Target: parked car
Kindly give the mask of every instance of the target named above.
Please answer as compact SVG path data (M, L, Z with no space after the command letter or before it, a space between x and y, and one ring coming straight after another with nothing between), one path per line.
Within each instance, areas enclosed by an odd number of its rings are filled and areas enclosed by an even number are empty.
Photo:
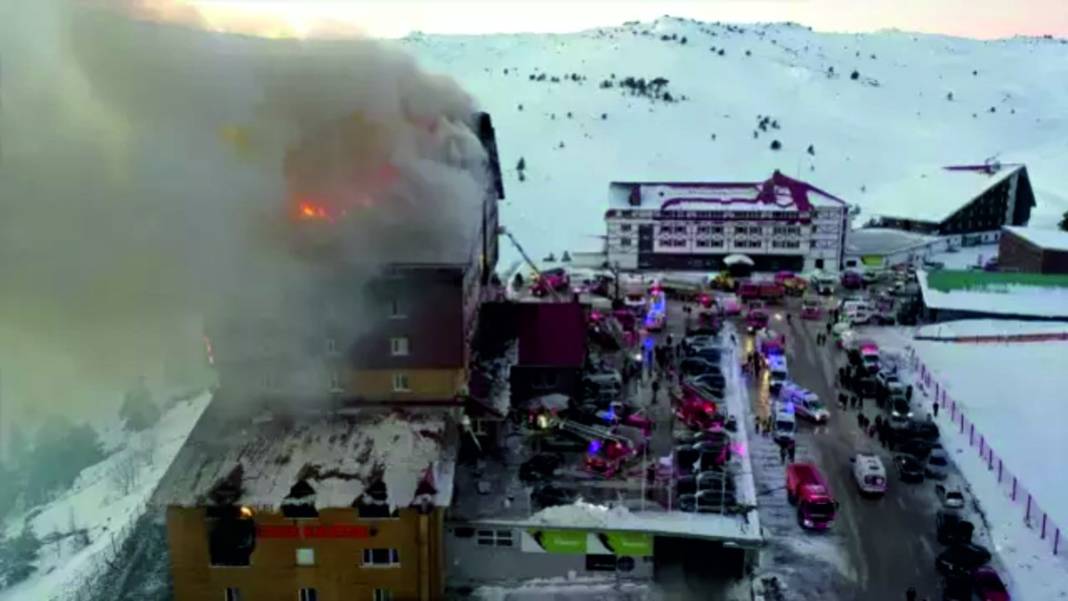
M984 566L979 568L972 573L972 586L974 594L982 601L1011 601L1011 597L996 570L988 566Z
M684 389L687 385L692 389L693 393L705 398L718 401L724 398L725 381L720 373L713 372L690 378L684 384Z
M966 543L971 543L974 530L974 525L969 521L963 518L959 512L953 511L939 510L936 515L935 521L936 525L936 537L939 543L947 546L955 544Z
M817 320L822 318L822 307L818 299L812 298L806 298L802 300L801 313L802 319Z
M918 483L923 482L924 478L924 465L918 460L910 455L902 454L894 456L894 462L898 470L899 477L902 481Z
M992 554L984 547L971 543L962 543L951 546L936 557L935 566L938 572L944 575L969 575L989 562Z
M852 290L860 289L865 285L862 277L858 272L846 270L848 271L843 272L841 278L841 284L845 289Z
M704 347L697 347L688 353L688 357L699 358L719 366L721 362L722 356L722 349L718 347L713 347L708 346Z
M890 406L891 418L904 418L907 422L905 427L909 428L911 424L911 419L913 415L910 402L904 398L893 398L890 402Z
M900 433L901 437L895 437L896 443L896 450L901 454L909 455L919 461L925 463L932 449L932 443L925 440L907 437L907 430L901 429L893 432Z
M873 453L859 453L850 460L853 465L853 476L859 491L863 494L879 496L885 494L887 486L885 469L879 457Z
M718 364L710 362L706 359L695 357L689 357L682 360L679 367L680 371L683 375L697 375L718 372L719 368Z
M925 467L925 475L930 478L938 480L943 480L947 478L948 474L948 459L947 455L943 449L939 448L937 449L932 449L926 460Z
M913 419L910 423L908 430L911 437L934 442L940 438L940 432L938 426L933 421Z
M960 509L964 507L965 501L963 493L958 489L948 485L939 484L935 486L935 494L942 507L948 509Z

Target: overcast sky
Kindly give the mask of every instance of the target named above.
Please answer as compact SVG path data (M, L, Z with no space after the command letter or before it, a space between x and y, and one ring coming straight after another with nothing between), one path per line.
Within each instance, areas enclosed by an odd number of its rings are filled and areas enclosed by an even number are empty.
M362 30L374 36L395 37L414 31L443 33L564 32L620 23L629 20L649 20L666 14L708 21L754 22L795 21L822 31L863 32L889 28L981 38L1052 34L1068 38L1068 0L699 0L659 2L649 1L577 0L478 0L461 2L449 0L396 1L318 0L189 0L220 20L233 11L275 16L299 32L324 27Z

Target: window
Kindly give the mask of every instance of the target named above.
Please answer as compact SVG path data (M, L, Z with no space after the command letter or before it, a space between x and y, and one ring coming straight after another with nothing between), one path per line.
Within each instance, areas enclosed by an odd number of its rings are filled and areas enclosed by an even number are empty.
M399 300L393 297L390 302L390 319L402 319L406 318L406 316Z
M743 226L738 226L734 228L734 233L738 235L744 235L748 233L748 228Z
M633 227L631 224L624 224L620 226L620 231L623 232L631 232Z
M394 392L410 392L408 376L406 373L394 373L392 377L392 388Z
M399 567L399 553L397 549L387 548L368 548L363 550L363 567Z
M754 226L749 228L749 232L752 234L762 234L763 230L763 228L759 226Z
M484 436L489 434L489 430L486 424L486 420L482 419L476 419L472 421L472 433L477 436Z
M315 566L315 552L314 548L298 548L296 551L296 565L301 566Z
M328 354L333 355L337 353L337 342L335 338L330 337L326 339L326 348Z
M392 601L393 599L392 591L388 589L377 588L373 590L373 594L372 601Z
M507 529L499 529L495 530L477 530L477 545L482 546L513 547L513 542L512 531Z
M713 237L711 240L711 246L718 247L724 246L725 242L724 238L720 237Z
M313 588L300 588L298 595L298 601L318 601L318 596L317 589Z
M623 246L631 246L632 242L633 241L629 238L621 238L620 241L620 245Z
M224 594L224 601L241 601L240 589L233 587L226 587Z
M699 226L695 229L698 235L711 235L711 226Z
M330 390L333 392L340 392L343 390L341 382L341 377L339 371L333 370L330 374Z
M698 240L695 245L699 248L707 248L711 245L710 241L706 240Z
M390 342L392 356L405 356L409 355L409 339L406 337L393 337Z

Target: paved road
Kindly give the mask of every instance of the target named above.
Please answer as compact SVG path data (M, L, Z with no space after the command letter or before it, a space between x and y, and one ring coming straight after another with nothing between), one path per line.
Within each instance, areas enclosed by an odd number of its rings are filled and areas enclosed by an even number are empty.
M933 566L934 558L941 549L934 536L934 516L936 505L932 483L908 484L900 482L892 463L892 455L879 447L878 443L861 432L856 423L856 410L841 411L836 404L837 390L834 385L834 376L843 359L842 354L831 345L816 346L816 333L826 326L824 321L803 321L798 317L796 299L789 299L787 309L794 315L790 323L783 319L774 319L772 328L786 332L790 378L817 393L829 406L831 417L827 425L818 427L801 422L798 435L798 447L805 447L824 474L841 505L838 519L834 527L836 534L841 534L861 592L859 598L868 601L901 601L908 586L915 586L921 598L940 599L938 577ZM851 475L849 458L859 450L874 450L881 455L888 472L888 493L882 499L867 499L859 496ZM767 383L759 381L753 384L750 392L754 410L759 414L766 414L768 403ZM872 420L879 410L868 402L866 412Z

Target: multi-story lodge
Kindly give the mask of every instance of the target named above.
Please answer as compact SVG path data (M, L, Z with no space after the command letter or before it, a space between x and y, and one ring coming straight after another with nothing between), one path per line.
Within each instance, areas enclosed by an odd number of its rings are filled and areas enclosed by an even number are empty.
M844 243L849 217L849 207L845 201L811 185L788 177L777 171L764 182L742 183L684 182L611 182L609 189L609 208L606 213L608 262L622 269L648 269L713 271L723 268L723 259L732 254L742 254L752 259L757 271L812 270L837 271L842 268Z

